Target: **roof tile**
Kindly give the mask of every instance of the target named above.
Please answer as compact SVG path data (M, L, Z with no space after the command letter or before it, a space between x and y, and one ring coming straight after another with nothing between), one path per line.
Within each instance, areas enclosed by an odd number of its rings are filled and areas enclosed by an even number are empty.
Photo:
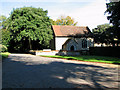
M71 26L63 25L65 26L61 25L52 25L54 33L55 33L55 36L69 36L82 35L86 34L90 32L87 27L88 26Z

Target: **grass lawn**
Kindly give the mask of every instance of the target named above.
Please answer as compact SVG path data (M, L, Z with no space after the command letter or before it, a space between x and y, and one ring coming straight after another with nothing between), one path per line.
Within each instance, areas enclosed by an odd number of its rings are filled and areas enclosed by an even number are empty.
M2 56L2 60L6 58L7 58L10 53L8 52L2 52L4 53L0 53L0 56Z
M101 56L88 56L84 55L80 56L60 56L54 55L56 56L51 56L41 55L44 57L49 57L56 58L60 58L69 59L67 60L71 59L83 61L99 62L108 63L116 64L120 64L120 58L111 57Z

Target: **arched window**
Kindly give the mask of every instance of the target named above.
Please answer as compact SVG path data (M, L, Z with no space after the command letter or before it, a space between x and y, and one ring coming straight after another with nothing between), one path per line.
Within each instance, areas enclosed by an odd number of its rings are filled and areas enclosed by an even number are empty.
M72 51L76 50L75 49L73 45L70 47L71 52Z
M82 41L82 48L87 48L87 41L88 40L84 39Z

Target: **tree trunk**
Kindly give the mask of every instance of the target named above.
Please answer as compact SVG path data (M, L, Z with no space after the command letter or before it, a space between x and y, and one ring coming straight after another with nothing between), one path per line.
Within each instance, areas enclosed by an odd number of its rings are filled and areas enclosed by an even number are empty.
M30 38L29 39L29 49L32 50L32 46Z

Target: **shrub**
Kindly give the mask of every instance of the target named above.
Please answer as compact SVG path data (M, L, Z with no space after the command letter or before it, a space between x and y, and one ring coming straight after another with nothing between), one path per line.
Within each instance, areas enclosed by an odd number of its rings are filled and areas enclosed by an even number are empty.
M9 49L4 45L0 44L0 50L1 52L5 52Z

